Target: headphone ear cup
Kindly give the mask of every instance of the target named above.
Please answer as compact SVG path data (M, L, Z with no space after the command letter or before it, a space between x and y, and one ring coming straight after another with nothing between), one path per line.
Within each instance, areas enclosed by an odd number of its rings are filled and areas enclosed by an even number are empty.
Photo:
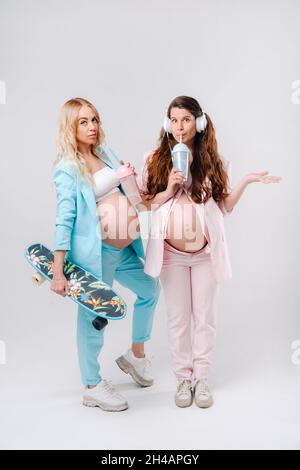
M196 118L196 128L197 132L202 133L200 132L204 131L207 125L207 121L205 113L202 114L202 115Z
M165 131L166 132L170 134L172 134L171 125L171 120L167 117L169 116L165 116L163 124L163 127Z

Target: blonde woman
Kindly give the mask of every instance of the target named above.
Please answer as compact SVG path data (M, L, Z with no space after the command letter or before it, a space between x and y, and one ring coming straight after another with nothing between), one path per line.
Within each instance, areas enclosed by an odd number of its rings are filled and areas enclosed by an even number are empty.
M62 108L59 125L59 147L54 169L54 180L57 197L57 209L55 239L54 272L51 290L64 297L70 288L63 273L63 263L65 257L89 271L111 286L114 279L134 292L137 296L133 313L132 346L126 353L117 359L118 366L127 373L141 386L152 386L153 380L150 360L145 357L144 342L150 339L154 312L159 295L159 282L144 273L144 251L139 231L138 216L123 192L115 173L113 165L101 146L104 136L99 115L95 107L85 99L75 98L66 102ZM128 408L127 400L119 394L111 383L101 377L98 356L104 343L104 330L100 317L91 318L91 314L79 305L77 337L79 363L84 386L83 403L88 406L97 406L106 411L120 411Z

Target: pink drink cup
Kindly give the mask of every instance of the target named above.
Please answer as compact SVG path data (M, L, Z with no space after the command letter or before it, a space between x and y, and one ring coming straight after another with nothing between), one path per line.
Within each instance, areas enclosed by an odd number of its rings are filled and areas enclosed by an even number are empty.
M116 172L122 186L128 198L132 205L136 205L142 202L142 197L141 199L139 188L137 184L135 175L133 170L125 165L121 165Z

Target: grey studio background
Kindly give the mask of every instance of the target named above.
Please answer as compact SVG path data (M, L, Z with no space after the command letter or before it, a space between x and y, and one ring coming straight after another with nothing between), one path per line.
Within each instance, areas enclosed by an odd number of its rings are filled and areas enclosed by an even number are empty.
M195 1L76 0L72 1L0 0L1 160L1 298L0 333L2 356L0 367L0 448L186 449L299 448L299 347L299 156L300 88L299 20L300 4L297 0L231 0ZM106 332L106 341L101 358L103 376L113 380L128 399L131 408L126 412L113 414L81 407L81 388L76 347L76 305L49 292L49 284L37 289L31 282L32 272L23 257L24 247L34 240L53 246L55 211L55 194L51 182L51 166L56 154L55 143L58 114L63 103L71 97L82 96L93 102L99 110L108 141L121 156L141 170L144 153L156 145L165 110L171 99L181 93L196 97L215 123L220 153L232 162L234 186L247 172L267 170L284 178L278 185L251 184L225 224L233 271L233 279L223 284L220 289L218 342L212 380L216 405L206 412L193 407L184 410L176 409L173 400L175 381L170 369L164 300L163 293L156 312L152 341L147 346L147 353L153 360L156 382L152 388L140 390L119 370L113 361L130 346L132 294L116 285L129 304L129 316L121 322L111 322Z

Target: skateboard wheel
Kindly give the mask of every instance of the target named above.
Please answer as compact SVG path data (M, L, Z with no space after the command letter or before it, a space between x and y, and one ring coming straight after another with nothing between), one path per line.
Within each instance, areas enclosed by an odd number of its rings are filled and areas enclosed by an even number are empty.
M92 322L93 325L96 330L100 331L108 324L108 320L99 316L97 316Z
M37 285L41 285L42 283L46 281L45 277L43 277L40 273L36 272L32 277L32 279L33 283Z

